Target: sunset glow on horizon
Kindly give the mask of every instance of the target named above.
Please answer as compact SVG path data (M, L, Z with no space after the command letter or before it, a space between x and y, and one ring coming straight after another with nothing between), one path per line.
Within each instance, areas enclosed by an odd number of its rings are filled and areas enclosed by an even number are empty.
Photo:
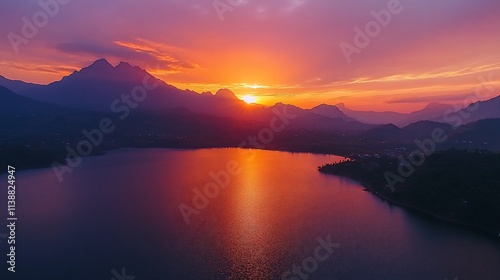
M486 79L500 91L500 35L500 6L497 0L455 0L431 1L387 0L367 1L244 0L222 12L215 9L213 1L192 0L186 1L162 0L134 1L120 4L93 0L83 2L72 1L60 6L58 12L51 16L46 24L38 27L35 35L14 47L7 34L23 35L23 16L32 21L34 13L44 10L35 0L2 3L1 15L3 20L0 30L4 36L0 43L0 75L10 79L45 84L57 81L103 57L115 65L124 60L145 69L155 76L174 86L199 92L215 92L221 88L229 88L238 96L253 96L258 104L271 105L280 102L310 108L322 103L333 104L343 103L351 109L382 111L386 110L407 112L421 109L430 103L460 103ZM346 55L346 45L351 46L350 53Z
M242 97L242 99L245 103L250 104L255 103L257 102L257 98L254 96L250 95L246 95Z

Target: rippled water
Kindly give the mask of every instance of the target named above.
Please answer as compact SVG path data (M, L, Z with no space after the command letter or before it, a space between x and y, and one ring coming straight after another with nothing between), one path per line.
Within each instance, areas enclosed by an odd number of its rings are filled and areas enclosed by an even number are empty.
M392 206L363 191L358 183L339 177L320 174L315 167L340 159L333 156L233 149L179 150L118 150L104 156L85 158L83 164L59 183L51 168L18 172L17 279L112 279L123 270L137 280L164 279L279 279L288 270L286 279L402 279L500 279L500 245L482 234L439 222ZM192 203L197 190L203 192L204 187L211 198L196 200L198 208ZM341 246L330 251L319 246L328 240ZM193 213L185 219L178 207L192 207ZM224 188L216 185L211 172L218 175ZM0 244L3 252L7 250L5 242Z

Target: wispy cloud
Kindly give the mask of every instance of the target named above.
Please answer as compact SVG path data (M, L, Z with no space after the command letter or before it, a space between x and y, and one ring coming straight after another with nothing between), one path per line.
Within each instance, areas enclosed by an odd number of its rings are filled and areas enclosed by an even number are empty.
M471 96L471 92L467 94L452 94L432 96L414 96L398 98L391 99L385 102L385 103L389 104L410 103L429 103L440 102L461 101Z
M379 11L387 7L387 0L327 1L295 0L242 0L222 23L213 7L213 0L159 0L127 1L122 6L110 1L88 0L71 1L28 45L23 45L22 52L14 57L9 39L0 40L1 74L11 78L43 83L58 80L70 69L78 69L96 59L103 57L114 63L126 61L146 69L160 69L151 72L167 82L183 88L195 87L197 91L213 90L216 85L234 86L238 90L269 96L269 100L290 102L299 105L336 100L341 96L351 101L364 102L375 109L398 109L411 103L388 103L387 100L409 100L417 97L459 94L473 91L477 80L475 76L487 72L500 70L500 38L497 34L500 27L500 7L497 0L430 0L406 1L404 14L393 18L392 22L350 65L337 45L342 41L353 42L355 26L363 29L373 18L370 11ZM22 32L22 17L30 18L39 7L36 1L2 1L0 33ZM256 88L251 85L260 85L266 88Z
M392 82L412 81L421 80L431 79L446 78L452 78L483 73L493 71L500 70L500 62L495 64L491 64L472 67L461 68L461 69L438 72L425 73L413 74L399 74L377 78L370 78L364 77L345 82L338 82L338 84L360 84L369 83Z
M22 63L4 62L0 62L0 66L5 67L33 72L38 72L53 73L57 74L66 75L75 71L75 70L79 70L78 68L71 66L62 66L46 65L36 64Z
M200 66L195 63L193 63L176 53L181 51L181 49L176 47L161 43L149 41L144 39L136 39L136 42L113 41L117 45L126 48L140 54L145 54L152 57L161 65L163 65L162 70L167 71L164 73L169 73L182 72L183 70L187 70L199 68Z
M140 65L157 65L162 72L155 74L175 73L197 68L200 66L187 60L174 53L175 48L170 46L140 39L133 41L116 41L109 43L100 43L100 44L85 42L68 42L60 43L55 46L58 50L69 53L76 54L89 54L97 58L108 58L112 57L117 59L134 63L139 62Z

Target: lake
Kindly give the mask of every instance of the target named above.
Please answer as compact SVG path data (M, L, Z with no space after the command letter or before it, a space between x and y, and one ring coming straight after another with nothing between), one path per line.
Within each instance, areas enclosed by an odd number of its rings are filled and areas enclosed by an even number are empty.
M135 276L135 280L176 279L448 279L500 279L500 244L483 234L434 220L389 204L363 190L360 184L349 179L318 173L317 166L343 159L336 156L238 149L171 150L164 149L125 149L111 152L103 156L89 157L60 183L51 168L17 171L17 248L16 279L88 279L133 279L124 275ZM6 241L0 244L3 261L7 252ZM5 186L8 178L2 174L0 181ZM6 187L0 197L4 206ZM3 276L7 265L2 261ZM4 222L6 209L1 209Z

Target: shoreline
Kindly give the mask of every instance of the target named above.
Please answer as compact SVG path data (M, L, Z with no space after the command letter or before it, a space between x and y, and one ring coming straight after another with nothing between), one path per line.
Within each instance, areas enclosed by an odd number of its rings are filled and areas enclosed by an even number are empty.
M140 149L156 149L186 151L192 150L215 149L238 149L253 150L274 151L279 152L300 153L304 153L318 155L333 156L337 156L341 157L348 158L348 156L339 154L301 150L274 149L268 148L270 149L245 148L236 146L212 147L152 147L118 147L106 149L99 150L87 156L81 157L83 158L101 156L107 155L107 154L123 150ZM66 159L55 156L51 159L51 163L36 164L34 165L21 166L20 168L16 167L16 170L22 171L33 170L52 167L52 162L59 160ZM2 169L0 172L0 176L8 172ZM68 164L65 161L64 165ZM6 160L9 161L9 159Z
M320 170L318 171L324 174L348 178L357 182L364 188L363 190L368 192L382 200L386 201L403 209L409 211L413 211L417 213L436 220L441 222L445 222L452 225L470 229L478 232L478 231L496 240L500 240L500 232L496 232L496 230L467 222L458 219L454 219L444 216L436 214L428 210L416 205L391 198L379 192L372 186L367 182L353 176L344 175L336 174Z
M359 183L363 187L363 191L367 191L382 200L390 203L408 211L414 211L419 214L429 217L439 221L448 223L457 226L468 228L485 234L498 240L500 239L500 233L493 229L458 219L436 214L431 211L414 204L392 198L378 191L369 183L367 181L348 174L337 174L333 172L324 171L320 167L318 171L324 174L343 177L351 179ZM153 149L185 151L192 150L215 149L248 149L250 148L232 147L158 147L118 147L114 148L101 150L93 154L84 157L82 158L88 157L103 156L115 152L119 152L123 150L132 150ZM256 149L258 150L297 153L305 153L317 155L336 156L348 158L346 155L302 150L270 149ZM50 168L52 164L39 164L31 166L27 166L17 169L21 171L35 170L45 168ZM0 177L5 172L0 171Z

